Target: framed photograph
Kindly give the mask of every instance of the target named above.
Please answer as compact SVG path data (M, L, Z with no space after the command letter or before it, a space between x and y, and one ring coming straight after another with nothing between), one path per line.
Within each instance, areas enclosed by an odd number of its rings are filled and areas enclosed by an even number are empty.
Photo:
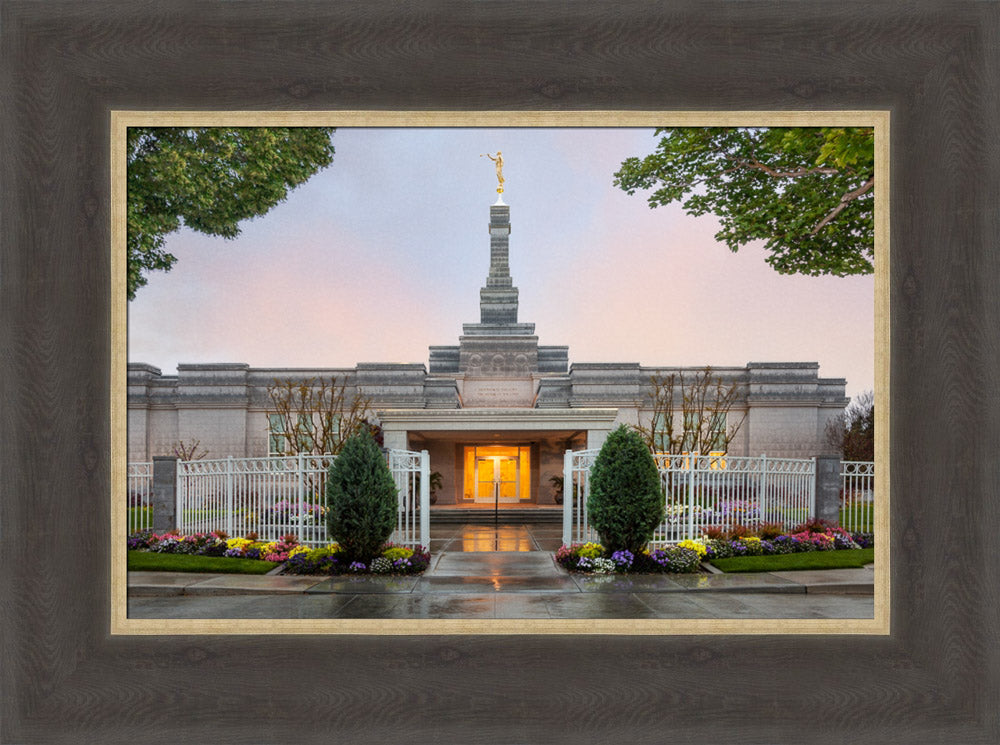
M129 300L128 437L120 432L115 468L116 558L123 559L127 523L132 560L208 563L166 556L175 552L258 556L253 547L291 541L285 552L327 551L327 467L343 442L320 423L365 421L388 452L400 509L385 534L396 544L430 548L429 565L421 574L380 577L361 556L332 566L333 579L307 554L266 577L130 572L128 611L115 603L113 633L195 633L225 626L232 632L398 633L888 633L888 484L874 482L874 449L835 454L832 514L825 513L816 457L833 454L828 431L850 399L887 384L889 340L874 337L875 283L882 284L881 314L888 313L888 112L536 112L532 113L350 112L274 113L112 111L113 204L122 217L112 235L120 290ZM753 154L796 136L812 150L804 167L764 177L777 183L835 175L836 167L812 163L824 146L856 137L865 161L818 210L831 221L854 199L865 198L863 210L844 222L842 241L875 246L847 249L842 267L803 265L782 275L766 262L795 259L792 240L770 249L757 241L735 257L718 238L719 222L686 216L680 208L651 212L643 199L626 194L628 156L660 141L654 124L691 149L710 146ZM233 240L189 229L166 239L163 250L179 257L168 273L145 270L133 286L133 264L150 266L143 237L176 208L196 227L205 213L185 204L185 182L169 195L170 157L211 158L222 143L239 142L239 163L274 161L309 138L337 146L335 162ZM588 571L593 557L556 552L602 540L589 519L590 470L606 437L622 423L647 440L659 473L654 508L667 498L666 514L648 546L621 548L615 572ZM788 551L836 544L868 557L848 570L727 576L693 560L740 551ZM415 462L439 476L434 505L422 505ZM730 213L751 223L782 196L776 192ZM808 534L799 526L821 516L834 517L841 532ZM126 184L145 211L129 204L128 268L124 226ZM759 166L728 190L761 189ZM114 561L113 598L124 595L124 561ZM214 213L243 185L233 182L212 200ZM167 504L153 504L153 482L170 485ZM217 358L220 348L259 362L251 366ZM165 349L188 363L163 370ZM254 155L265 132L274 139L264 157ZM552 479L572 485L555 502ZM122 374L112 394L120 403L127 384ZM364 413L347 411L346 399L364 402ZM478 294L475 276L485 266L489 275ZM292 132L268 125L298 123ZM174 522L150 517L167 510Z
M985 445L997 431L995 305L998 166L993 153L999 104L991 42L997 32L996 15L977 3L861 4L834 8L792 3L461 4L444 1L401 7L393 3L279 5L208 3L151 7L127 3L49 4L6 2L0 7L2 177L0 295L3 311L0 554L4 558L0 743L173 741L194 737L224 742L381 742L402 737L469 743L692 740L722 742L870 741L991 743L997 741L996 542L995 477ZM607 127L607 111L652 129L666 112L702 112L710 125L724 112L812 116L822 111L834 125L884 126L890 177L881 219L888 238L888 271L878 276L877 353L887 361L874 385L890 417L878 461L893 496L887 519L892 553L875 561L887 593L854 631L787 619L771 628L687 626L653 629L637 619L575 620L563 629L490 629L463 619L461 628L372 629L365 618L335 632L304 619L279 619L269 628L227 619L189 620L172 629L123 615L124 510L112 510L114 488L125 487L124 394L126 311L114 248L124 202L112 193L122 156L112 145L124 112L171 112L184 127L223 111L301 126L303 117L360 112L370 126L388 127L393 116L458 117L469 127L561 115ZM481 397L515 395L483 384L471 392Z

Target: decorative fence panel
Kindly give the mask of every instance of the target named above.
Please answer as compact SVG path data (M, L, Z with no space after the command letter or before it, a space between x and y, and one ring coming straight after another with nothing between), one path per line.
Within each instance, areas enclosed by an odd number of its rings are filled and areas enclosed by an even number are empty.
M815 515L815 495L816 475L815 460L759 457L657 455L656 460L665 499L666 519L655 531L652 544L666 544L699 537L710 527L727 528L737 524L755 526L765 523L781 523L788 528ZM590 492L589 473L599 450L566 452L564 467L564 484L571 485L565 489L563 543L598 540L596 532L588 524L586 502Z
M567 450L564 457L563 492L563 544L598 540L595 532L590 528L586 506L590 492L590 470L600 450L595 449L572 452Z
M429 460L427 451L418 452L398 450L389 450L388 455L388 463L399 494L399 506L397 512L397 526L392 538L393 542L411 545L420 545L429 549Z
M840 499L840 522L842 527L851 532L860 531L873 532L874 502L874 491L875 463L866 461L843 461L841 470L842 484Z
M152 520L153 462L137 462L127 464L128 524L128 533L151 528Z
M178 529L183 533L223 530L233 537L255 532L261 540L279 540L283 535L294 534L302 544L317 546L329 543L325 518L327 473L336 456L299 455L259 458L235 458L178 462L177 517ZM385 455L398 490L399 508L397 527L390 539L397 544L429 546L429 496L421 487L429 483L429 458L427 453L391 450Z

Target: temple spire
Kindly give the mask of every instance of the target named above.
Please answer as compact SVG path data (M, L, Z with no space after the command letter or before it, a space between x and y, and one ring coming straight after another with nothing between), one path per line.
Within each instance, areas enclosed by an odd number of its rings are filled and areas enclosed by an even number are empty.
M503 204L491 206L489 227L490 241L490 267L485 286L480 289L481 324L516 324L518 311L518 289L513 286L509 266L510 206Z

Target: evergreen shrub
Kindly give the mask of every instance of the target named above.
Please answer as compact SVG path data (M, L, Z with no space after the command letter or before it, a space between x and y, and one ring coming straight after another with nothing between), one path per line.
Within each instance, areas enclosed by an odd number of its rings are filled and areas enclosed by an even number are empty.
M665 503L655 462L638 432L623 425L610 433L592 467L590 477L590 494L587 504L589 523L599 534L603 547L609 555L622 549L638 555L650 541L656 528L665 519Z
M397 514L397 489L383 454L369 431L363 428L348 439L330 468L326 487L328 512L326 516L329 538L337 543L348 560L366 563L379 554L395 527Z

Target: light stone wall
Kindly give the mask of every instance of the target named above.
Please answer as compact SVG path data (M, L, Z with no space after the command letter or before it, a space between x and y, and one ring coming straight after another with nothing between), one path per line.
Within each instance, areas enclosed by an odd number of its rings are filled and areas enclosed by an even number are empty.
M191 437L182 434L177 410L155 409L149 412L148 425L148 439L149 457L160 456L174 456L174 447L183 441L187 444L192 444Z
M751 416L744 426L748 426L749 445L747 455L756 456L763 455L794 458L811 458L821 453L821 444L817 435L818 423L816 407L759 407L751 410Z
M179 365L177 376L163 376L158 369L145 364L129 365L129 461L147 460L155 455L170 455L178 440L190 445L198 440L211 457L260 457L267 454L269 399L265 388L276 378L336 377L360 388L376 411L455 409L455 430L467 429L460 416L475 411L474 407L459 410L458 395L464 375L428 375L423 364L363 364L351 369L284 370L280 369L251 369L244 364ZM817 363L750 363L744 368L721 368L712 370L728 381L744 380L748 386L747 417L729 449L730 454L810 457L831 452L825 436L827 422L840 413L849 400L844 396L845 380L819 378ZM576 363L567 374L534 374L524 382L538 385L537 409L525 408L524 428L531 430L530 416L546 416L561 410L569 421L586 407L618 410L611 426L580 423L579 430L586 431L585 448L599 448L610 430L621 424L650 423L649 376L680 371L693 372L698 368L641 367L636 363ZM409 448L407 431L386 430L386 447ZM542 493L547 493L549 466L542 465L538 477ZM540 431L533 441L542 441L546 436Z
M248 451L247 442L247 410L231 408L219 409L183 409L177 412L178 430L186 444L191 445L196 441L200 441L200 450L208 450L207 458L244 457ZM266 444L262 455L266 455Z
M174 454L173 449L182 438L179 434L177 410L129 408L128 413L128 462L148 462L155 456L169 456Z
M406 431L383 431L383 446L389 449L409 449L408 440Z
M622 425L633 427L638 425L640 418L640 410L638 406L622 406L618 409L618 413L611 427L616 428Z
M268 456L269 442L269 429L268 412L259 410L251 410L246 412L245 432L246 444L246 452Z
M129 462L148 462L151 458L147 448L148 439L148 409L129 409L127 413L127 446Z
M587 431L587 438L586 449L600 449L604 444L610 431L602 429L592 429Z
M728 452L735 456L746 456L749 451L749 415L743 421L730 444ZM731 411L729 414L729 421L734 423L747 412L743 411Z

